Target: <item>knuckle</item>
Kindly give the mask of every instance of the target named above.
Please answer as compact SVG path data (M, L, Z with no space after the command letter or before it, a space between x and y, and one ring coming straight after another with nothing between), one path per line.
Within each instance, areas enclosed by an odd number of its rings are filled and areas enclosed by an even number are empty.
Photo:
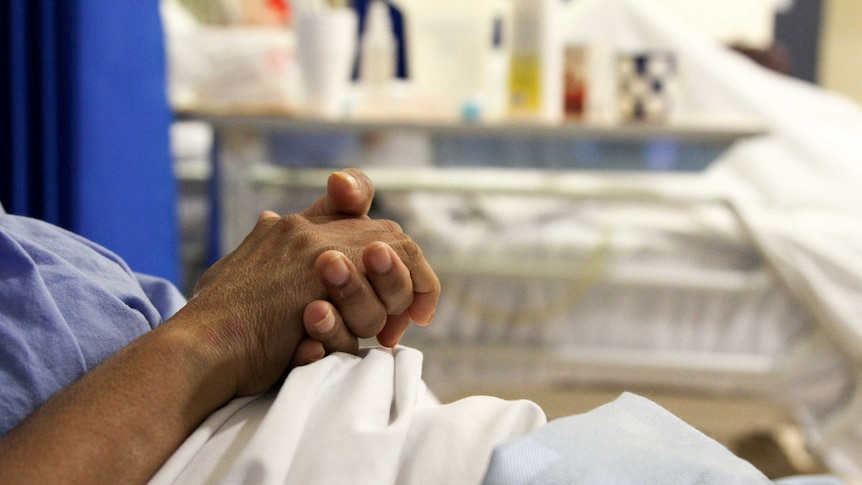
M408 268L412 272L420 263L424 258L423 254L419 245L408 236L399 239L396 245L397 249L401 256L402 261Z
M382 227L386 231L403 234L403 230L401 226L396 222L392 220L386 219L379 219L378 222Z
M350 308L360 308L369 296L367 291L359 284L355 281L351 280L344 287L336 289L337 293L336 295L332 295L337 302L339 307Z
M382 329L385 324L387 316L386 310L382 307L376 305L372 308L366 308L365 311L353 312L350 318L346 319L346 324L355 335L362 338L366 338L374 336Z
M293 214L282 218L278 221L277 226L281 240L281 244L285 244L288 249L290 254L295 254L301 251L309 251L315 248L319 249L318 253L322 253L327 249L339 249L334 247L330 248L326 247L325 242L320 232L315 230L310 222L300 215Z
M292 214L280 218L275 224L279 231L286 233L293 233L303 228L307 224L307 220L299 214Z
M401 313L408 309L412 303L412 291L410 294L404 293L399 295L399 297L388 302L386 310L389 315L396 315Z

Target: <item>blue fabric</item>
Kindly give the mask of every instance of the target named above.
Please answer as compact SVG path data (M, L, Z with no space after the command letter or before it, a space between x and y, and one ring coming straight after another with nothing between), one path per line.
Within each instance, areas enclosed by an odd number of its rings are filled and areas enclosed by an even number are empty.
M545 485L581 484L585 485L672 484L724 485L735 484L767 484L772 483L753 466L735 456L723 446L704 435L652 401L626 392L615 401L586 413L556 420L523 437L495 448L483 485L515 485L522 484Z
M0 196L10 213L33 217L61 226L100 244L121 256L136 270L178 282L180 271L175 204L177 189L171 170L168 130L172 117L167 101L164 42L157 0L138 0L115 2L84 0L11 0L0 3L0 62L0 97L9 101L9 109L0 110Z
M136 338L153 329L185 302L173 285L164 280L136 275L117 255L81 237L41 221L2 213L0 207L0 344L0 435L4 434L54 393L71 383Z

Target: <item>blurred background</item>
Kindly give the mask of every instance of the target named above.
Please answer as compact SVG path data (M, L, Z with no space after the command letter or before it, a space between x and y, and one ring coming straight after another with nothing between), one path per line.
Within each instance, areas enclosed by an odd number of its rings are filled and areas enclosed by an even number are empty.
M183 0L104 2L86 0L8 0L0 9L0 91L5 102L0 137L0 201L8 212L47 220L91 239L124 257L134 270L168 278L187 293L204 269L239 244L260 211L299 212L320 194L330 171L353 165L366 169L379 188L372 215L395 219L421 244L445 285L435 326L406 337L426 354L426 380L445 401L478 392L535 399L553 417L589 409L627 389L644 392L773 476L834 472L851 479L862 474L862 370L862 313L848 301L862 301L862 273L850 271L860 236L851 222L860 210L858 161L862 94L862 4L855 0ZM825 235L848 253L805 240L809 234ZM839 276L807 279L813 266ZM835 258L804 259L816 247ZM835 282L821 291L810 280Z
M166 224L138 223L123 215L133 212L138 218L153 214L150 222L171 220L179 197L167 165L193 155L187 151L205 152L210 139L206 128L191 128L177 143L178 154L168 158L165 135L179 113L234 101L235 112L259 107L260 103L280 108L297 102L296 72L291 73L293 23L297 8L288 1L240 0L165 0L158 12L150 5L119 5L111 8L88 1L33 2L10 0L1 11L5 40L0 54L6 67L2 86L8 103L1 139L4 157L0 198L7 209L48 219L82 233L115 249L144 271L163 275L183 285L185 267L198 265L201 251L190 251L182 258ZM682 21L780 71L858 100L862 99L858 81L862 64L854 54L860 33L855 21L861 8L851 0L760 1L740 6L728 1L724 10L737 13L716 17L709 2L684 2L658 1L680 13ZM388 4L396 52L394 75L399 79L408 79L404 18L411 2ZM358 43L364 31L368 0L357 0L353 5L359 14ZM182 227L198 244L207 230L191 229L189 221ZM146 196L128 197L129 187L152 185L141 190ZM107 219L113 223L112 230L101 229ZM358 55L353 78L359 78ZM198 193L202 188L185 186L188 191ZM127 103L125 107L114 106L115 100ZM423 105L419 112L434 112ZM591 145L578 148L590 153Z

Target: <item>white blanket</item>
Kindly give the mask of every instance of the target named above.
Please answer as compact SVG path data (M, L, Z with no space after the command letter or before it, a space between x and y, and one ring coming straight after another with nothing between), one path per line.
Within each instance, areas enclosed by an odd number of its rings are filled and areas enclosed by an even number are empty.
M680 103L683 117L705 118L746 117L762 121L769 130L768 135L738 143L708 170L707 179L728 188L763 252L804 305L810 309L825 333L857 369L856 381L845 395L855 394L856 402L862 402L862 282L861 230L862 210L862 108L853 101L815 86L767 71L689 27L659 3L646 0L580 0L572 3L565 24L570 40L598 43L617 50L648 49L671 49L677 54L685 88ZM841 420L842 431L831 430L832 436L843 435L841 439L825 436L815 445L830 464L853 476L862 476L862 407L845 400ZM819 427L834 427L835 416L814 416L807 431L813 435L820 434Z
M211 416L172 457L152 480L153 484L241 483L256 484L343 484L480 483L494 447L499 443L521 436L545 423L545 415L536 404L526 401L505 401L490 397L472 397L441 406L421 381L422 354L413 349L399 348L395 350L375 349L366 351L363 358L342 354L335 354L313 364L293 370L279 391L253 398L238 399Z
M580 484L608 485L643 484L687 484L710 485L743 484L769 484L769 480L751 464L736 457L719 443L705 436L658 405L642 397L627 392L613 402L583 414L556 420L523 438L499 447L493 457L483 485L557 485Z
M545 416L536 404L526 401L504 401L490 397L472 397L444 405L434 399L421 380L422 355L417 350L401 347L394 350L374 349L363 351L363 357L337 354L291 372L279 392L236 400L210 417L169 460L152 480L152 484L407 484L476 484L519 483L674 483L770 483L759 471L653 402L630 393L593 411L545 424Z

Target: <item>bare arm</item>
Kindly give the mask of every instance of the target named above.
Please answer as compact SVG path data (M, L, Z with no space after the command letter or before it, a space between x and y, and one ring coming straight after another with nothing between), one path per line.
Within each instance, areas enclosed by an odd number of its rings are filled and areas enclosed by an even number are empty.
M302 325L306 304L326 300L330 294L351 294L358 288L380 290L406 277L417 275L421 285L430 285L416 308L420 318L430 319L434 309L427 306L439 293L439 284L415 244L390 221L374 221L348 212L338 217L326 216L326 210L338 209L339 190L346 188L346 200L363 198L361 190L351 196L350 184L340 187L337 180L329 192L336 204L311 215L281 218L266 213L239 248L208 270L194 298L168 322L128 345L74 384L61 391L0 440L0 483L140 483L147 480L205 417L233 397L259 393L272 386L293 361L302 341L309 341ZM378 244L383 242L399 274L375 282L363 280L358 271ZM342 284L327 282L320 260L332 250L343 256L350 266L349 279ZM385 320L371 325L361 319L340 323L334 331L343 336L372 336L388 325ZM327 334L321 340L328 350L339 350L344 341ZM415 304L409 298L392 305L382 298L382 307L408 306L407 313ZM335 305L357 303L350 299L340 302L336 298ZM368 308L360 305L359 316Z
M178 314L175 319L130 344L71 386L58 393L0 441L0 483L141 483L147 480L205 417L233 396L230 382L220 378L221 356L200 335L184 330L186 315Z

